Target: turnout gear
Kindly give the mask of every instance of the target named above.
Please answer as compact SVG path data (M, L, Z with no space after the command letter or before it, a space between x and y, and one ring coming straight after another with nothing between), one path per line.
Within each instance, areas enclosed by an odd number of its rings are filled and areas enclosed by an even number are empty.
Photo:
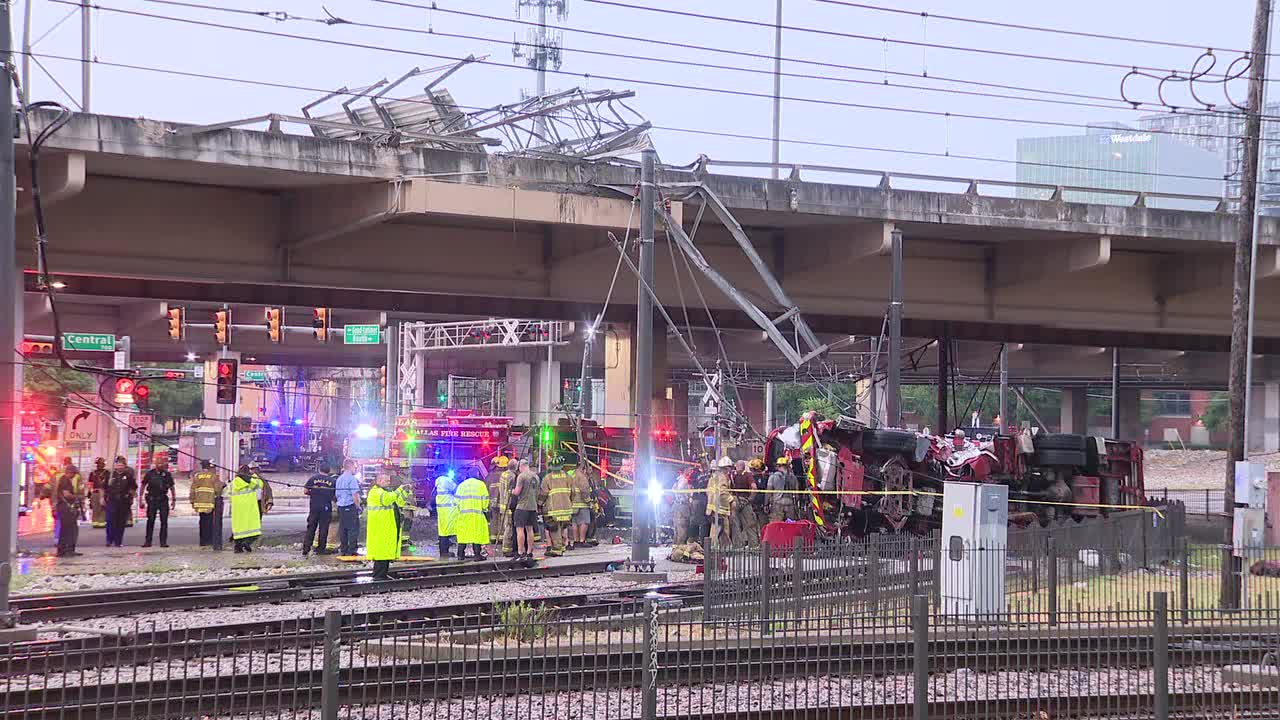
M366 552L368 559L375 561L391 561L401 559L401 550L398 508L404 507L404 498L400 493L386 489L380 485L375 485L369 492L366 504L368 515L366 527Z
M401 497L403 504L399 512L401 539L402 547L410 547L410 537L414 521L414 508L416 504L416 499L411 482L405 480L395 490Z
M199 516L198 535L199 545L221 547L221 532L219 528L222 509L219 500L225 488L225 484L212 469L211 464L206 461L201 470L193 476L189 493L189 501L193 509Z
M774 492L768 495L769 515L769 522L775 522L788 521L797 519L793 494L776 491L792 491L797 489L794 477L780 457L779 467L770 477L767 484L767 489Z
M563 531L569 522L573 513L572 486L572 479L562 468L554 467L542 480L538 496L551 544L548 555L555 556L562 555L564 551Z
M675 485L672 502L672 522L674 537L673 543L678 546L687 543L689 539L692 497L690 491L692 487L688 473L680 473Z
M712 474L707 486L707 515L711 518L712 524L710 539L712 546L721 549L726 549L731 546L732 538L730 525L735 501L731 489L729 476L725 470L719 469ZM729 458L723 458L719 467L727 467L722 463Z
M496 545L501 544L501 550L505 553L510 553L514 551L512 538L513 524L512 498L516 479L516 473L508 467L499 474L497 483L494 489L494 504L490 527L491 543Z
M95 460L96 469L89 474L88 481L90 516L92 526L96 528L106 528L106 511L105 496L111 473L105 466L105 461L102 457Z

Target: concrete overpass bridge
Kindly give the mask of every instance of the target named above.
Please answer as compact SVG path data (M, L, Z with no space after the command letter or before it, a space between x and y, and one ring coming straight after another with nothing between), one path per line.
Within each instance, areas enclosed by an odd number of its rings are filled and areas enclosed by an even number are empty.
M63 296L106 307L118 299L255 306L330 307L367 318L385 312L404 317L530 317L584 321L600 310L618 254L606 233L625 234L633 203L617 189L634 187L639 172L629 164L408 148L236 129L203 129L150 120L79 114L49 142L42 159L52 267L67 284ZM1136 196L1125 206L1064 202L1060 188L1037 200L988 195L992 183L934 177L932 185L954 185L956 192L900 188L892 175L866 186L806 180L806 168L781 181L717 173L713 162L690 169L663 168L663 182L702 182L726 203L813 329L827 337L879 334L888 290L887 237L901 229L905 246L906 335L926 341L946 337L978 348L1004 342L1024 345L1030 373L1056 363L1077 370L1093 349L1120 347L1140 364L1150 352L1199 370L1197 381L1216 387L1229 333L1231 249L1238 219L1203 199L1198 210L1154 207L1161 199ZM741 332L743 345L760 344L751 320L704 280L707 311L692 301L692 278L660 248L656 289L666 305L678 307L683 293L694 325ZM1280 354L1277 219L1262 221L1256 349L1262 356ZM707 218L695 240L719 271L748 293L760 294L755 272L722 226ZM635 283L623 277L606 317L625 338L634 315ZM699 208L676 203L672 213L691 231ZM34 244L19 245L19 262L34 268ZM1046 346L1082 347L1074 356ZM19 194L20 212L29 210L29 197Z

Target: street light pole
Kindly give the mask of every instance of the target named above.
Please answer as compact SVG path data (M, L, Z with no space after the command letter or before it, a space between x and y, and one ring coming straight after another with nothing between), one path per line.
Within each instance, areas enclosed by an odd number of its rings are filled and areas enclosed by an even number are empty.
M0 95L0 344L12 361L0 364L0 400L4 401L0 415L0 627L10 627L14 624L9 609L9 590L17 522L15 496L18 456L18 421L21 396L18 380L22 359L17 350L20 342L18 331L22 308L16 257L16 214L14 121L12 79L8 78ZM7 72L13 72L10 21L11 2L0 2L0 62Z

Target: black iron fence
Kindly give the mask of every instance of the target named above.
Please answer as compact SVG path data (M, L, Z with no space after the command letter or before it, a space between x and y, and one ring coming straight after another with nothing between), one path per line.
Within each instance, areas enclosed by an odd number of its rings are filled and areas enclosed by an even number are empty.
M1061 611L1054 626L1036 612L939 616L926 594L884 612L875 623L814 607L803 615L747 623L702 618L696 608L668 605L658 597L589 617L568 618L520 604L483 617L457 618L430 626L406 622L367 623L332 612L269 635L225 638L216 629L152 631L114 638L71 638L61 647L21 645L3 648L1 718L278 718L324 720L347 718L472 718L589 719L858 717L867 718L1057 718L1273 717L1280 712L1280 610L1239 611L1227 623L1181 625L1162 591L1146 610Z

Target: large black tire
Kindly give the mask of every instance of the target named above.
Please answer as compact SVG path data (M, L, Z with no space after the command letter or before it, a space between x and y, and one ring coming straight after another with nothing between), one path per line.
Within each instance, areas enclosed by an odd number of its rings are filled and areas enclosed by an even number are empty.
M1032 464L1036 466L1064 466L1081 467L1086 465L1087 461L1086 453L1082 450L1036 449L1031 458Z
M1060 450L1085 452L1087 444L1087 439L1084 435L1060 433L1052 433L1035 436L1033 443L1036 450Z
M865 429L862 434L862 445L864 451L876 452L899 453L913 456L916 450L917 438L915 433L908 431L888 429Z

